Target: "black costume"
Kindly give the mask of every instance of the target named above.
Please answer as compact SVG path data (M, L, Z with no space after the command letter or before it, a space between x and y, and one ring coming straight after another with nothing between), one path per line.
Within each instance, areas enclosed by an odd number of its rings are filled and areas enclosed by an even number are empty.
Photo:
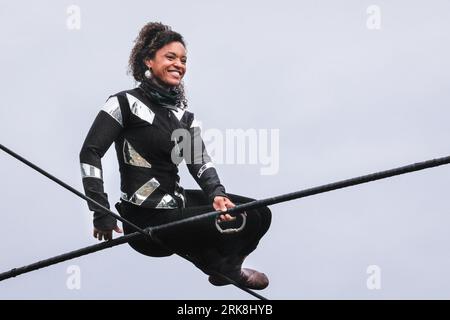
M121 175L121 203L115 206L121 215L143 228L152 225L156 225L198 214L214 211L212 204L215 196L226 196L236 204L252 201L252 199L226 193L202 141L199 127L192 113L181 107L180 94L174 90L166 90L149 80L142 83L136 88L110 96L96 118L87 136L80 153L80 160L85 194L109 209L109 202L103 187L101 159L114 141ZM205 263L211 262L215 255L228 256L235 254L246 255L255 249L258 242L270 226L271 214L269 209L265 207L241 216L234 221L217 224L214 218L198 224L163 232L159 237L171 248L206 259ZM189 171L203 190L184 190L179 184L178 165L184 158ZM150 243L144 240L138 240L129 244L141 253L153 256L163 256L173 254L155 243ZM89 203L89 207L94 213L94 226L101 230L111 230L116 224L116 219L99 211ZM224 233L220 229L237 228L243 225L242 230L233 234ZM124 224L125 233L134 232ZM178 129L185 129L177 131L182 134L172 135Z

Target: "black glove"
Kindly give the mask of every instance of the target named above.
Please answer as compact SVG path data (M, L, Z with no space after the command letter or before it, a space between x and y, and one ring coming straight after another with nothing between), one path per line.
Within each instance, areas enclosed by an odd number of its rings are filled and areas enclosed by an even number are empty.
M103 231L107 231L112 230L116 227L117 223L117 219L109 214L102 212L94 212L93 220L93 224L96 229Z

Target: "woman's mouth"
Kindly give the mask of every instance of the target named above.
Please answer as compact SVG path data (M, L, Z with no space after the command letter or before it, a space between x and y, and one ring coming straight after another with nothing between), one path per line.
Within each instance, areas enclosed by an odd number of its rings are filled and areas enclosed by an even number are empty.
M177 70L168 70L168 73L174 77L178 79L181 78L181 72Z

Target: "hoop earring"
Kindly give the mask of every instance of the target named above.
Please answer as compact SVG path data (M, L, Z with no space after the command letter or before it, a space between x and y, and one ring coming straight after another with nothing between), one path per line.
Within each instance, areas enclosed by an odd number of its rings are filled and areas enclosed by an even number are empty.
M149 69L145 71L144 76L148 79L150 79L152 77L151 68L149 68Z

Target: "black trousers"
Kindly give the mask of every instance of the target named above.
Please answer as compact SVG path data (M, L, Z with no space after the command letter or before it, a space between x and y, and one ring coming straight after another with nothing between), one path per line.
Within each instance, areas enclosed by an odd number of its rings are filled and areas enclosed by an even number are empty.
M228 257L245 256L255 250L259 241L268 230L271 223L271 212L269 208L265 207L256 209L247 212L244 227L241 231L233 233L225 233L218 230L215 217L156 232L156 236L164 245L147 240L143 237L130 242L129 245L135 250L142 254L154 257L170 256L175 252L189 255L194 258L203 266L213 266L221 260ZM170 209L163 209L143 208L124 201L116 205L121 215L141 228L159 225L208 212L215 211L202 190L193 190L185 189L186 208ZM245 218L240 214L236 220L218 223L221 230L241 227ZM235 205L252 201L253 199L233 194L227 193L228 197ZM124 223L124 233L129 234L135 231Z

